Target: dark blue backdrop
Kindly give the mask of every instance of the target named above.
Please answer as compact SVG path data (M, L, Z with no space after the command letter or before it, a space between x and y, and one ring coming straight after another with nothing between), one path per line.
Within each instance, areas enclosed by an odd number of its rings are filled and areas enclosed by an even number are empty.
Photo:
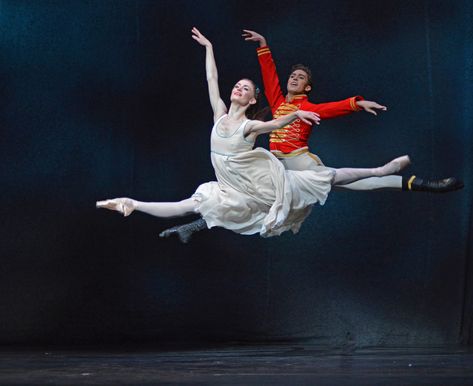
M249 341L302 340L339 345L439 345L469 341L472 313L472 163L473 159L472 108L472 1L290 1L21 1L0 1L0 128L1 213L0 300L0 343L71 343L245 340ZM95 200L124 195L147 201L173 201L189 197L200 183L215 179L209 159L209 133L212 119L205 83L204 50L189 37L194 24L214 42L222 93L226 97L234 81L244 76L260 79L254 46L240 39L241 28L255 29L267 37L283 79L294 62L305 62L313 67L315 88L311 98L318 103L360 94L389 106L389 111L376 118L364 113L325 122L314 131L310 146L329 166L374 166L408 152L415 163L408 171L427 178L454 175L465 179L466 189L446 196L392 192L333 192L325 206L316 208L297 236L289 234L269 239L241 236L219 229L200 233L189 246L157 238L159 231L177 222L135 214L125 219L114 213L94 209Z

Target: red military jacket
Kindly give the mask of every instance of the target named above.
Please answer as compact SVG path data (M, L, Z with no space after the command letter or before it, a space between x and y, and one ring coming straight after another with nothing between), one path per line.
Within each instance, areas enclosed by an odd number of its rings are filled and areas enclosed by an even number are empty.
M291 113L299 109L318 113L322 119L332 118L345 115L360 110L356 104L356 100L363 100L363 97L357 96L334 102L315 104L308 101L308 96L305 94L296 95L291 101L287 101L282 92L274 61L268 46L257 48L258 59L260 64L264 87L265 94L269 103L274 119ZM308 140L313 127L298 119L281 129L274 130L270 135L270 150L280 156L294 156L301 153L301 149L307 151L308 145Z

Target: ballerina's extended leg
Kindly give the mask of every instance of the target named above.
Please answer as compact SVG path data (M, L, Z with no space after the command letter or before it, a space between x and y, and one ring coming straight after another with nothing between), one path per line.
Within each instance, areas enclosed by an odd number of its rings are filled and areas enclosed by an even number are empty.
M333 183L335 185L342 185L350 183L357 181L361 179L372 177L380 177L390 175L398 172L410 164L410 158L406 155L397 158L393 160L381 167L373 168L344 168L336 169L336 174Z
M125 216L129 216L134 210L139 211L153 216L165 218L172 217L177 217L195 213L196 205L194 200L190 198L177 202L143 202L127 198L117 198L96 202L96 208L103 208L120 212Z

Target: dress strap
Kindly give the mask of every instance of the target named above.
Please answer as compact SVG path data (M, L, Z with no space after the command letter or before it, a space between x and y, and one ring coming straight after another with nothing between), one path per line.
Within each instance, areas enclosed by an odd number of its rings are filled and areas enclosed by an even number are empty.
M241 127L242 129L241 136L245 142L252 144L254 144L254 141L249 141L245 135L244 130L248 122L250 122L250 119L246 119L239 128L238 130L240 130Z
M219 124L222 119L227 116L227 114L223 114L220 118L218 118L216 122L214 124L215 127Z
M237 130L237 131L241 129L243 129L242 131L242 135L244 135L244 129L246 126L246 124L251 120L247 119L246 120L242 122L242 123Z

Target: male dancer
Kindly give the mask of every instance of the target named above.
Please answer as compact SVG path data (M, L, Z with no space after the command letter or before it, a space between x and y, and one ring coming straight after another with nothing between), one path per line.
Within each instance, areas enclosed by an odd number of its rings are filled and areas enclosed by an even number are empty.
M308 102L308 95L312 88L312 76L309 68L302 65L294 65L287 83L287 95L283 96L275 64L265 38L256 32L249 30L243 30L243 36L246 41L259 42L257 52L263 80L265 94L272 110L273 116L277 117L285 115L294 110L301 109L317 112L322 119L333 117L325 115L325 109L328 104L315 104ZM282 129L270 133L270 151L290 170L320 169L325 167L318 156L309 153L307 141L312 127L301 122L295 122ZM394 189L408 191L426 191L440 193L459 189L464 186L461 182L454 178L430 181L413 176L407 178L399 176L387 176L363 179L354 183L339 186L347 189L360 190ZM359 98L349 99L354 111L361 108L370 113L376 115L376 109L385 111L386 107L380 105L375 102L365 101Z
M367 101L361 96L352 97L341 101L317 104L308 101L308 95L312 89L312 75L309 68L300 64L294 65L287 83L287 95L283 95L273 59L265 38L256 32L249 30L243 30L243 36L246 41L259 42L257 52L263 80L265 94L269 103L274 119L300 109L316 112L324 119L342 116L362 109L377 116L376 110L386 111L386 107L372 101ZM270 135L270 150L284 165L287 170L319 170L329 168L322 163L318 156L309 152L308 141L312 127L300 121L296 121L284 128L273 131ZM455 178L450 178L438 180L426 180L414 176L406 177L399 176L371 177L348 184L334 186L341 188L353 190L378 190L385 189L405 191L418 191L440 193L457 190L463 188L463 183ZM208 227L202 218L191 223L171 228L160 233L160 237L168 237L176 233L182 242L187 243L193 233Z

